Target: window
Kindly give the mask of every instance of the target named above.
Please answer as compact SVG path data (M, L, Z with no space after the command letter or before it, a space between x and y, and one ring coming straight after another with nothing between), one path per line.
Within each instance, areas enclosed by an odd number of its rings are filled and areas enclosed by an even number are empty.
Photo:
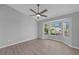
M70 33L69 28L69 21L66 19L62 19L64 20L56 20L45 23L43 26L44 31L43 31L45 35L62 35L63 34L65 36L69 36L69 31Z

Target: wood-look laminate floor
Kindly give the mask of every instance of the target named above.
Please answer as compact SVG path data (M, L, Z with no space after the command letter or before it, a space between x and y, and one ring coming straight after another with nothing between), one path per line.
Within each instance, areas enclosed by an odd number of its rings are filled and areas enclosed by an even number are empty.
M34 39L36 40L33 40L26 42L18 44L4 48L0 49L0 55L69 55L76 54L74 55L79 54L79 50L71 48L64 44L56 41L50 40Z

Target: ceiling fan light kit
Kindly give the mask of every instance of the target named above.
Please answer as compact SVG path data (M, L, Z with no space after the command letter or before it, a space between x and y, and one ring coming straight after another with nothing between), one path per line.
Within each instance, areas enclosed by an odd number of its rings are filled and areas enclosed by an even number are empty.
M43 15L43 13L47 12L49 10L46 9L40 12L39 11L40 4L37 4L37 8L38 6L37 11L37 12L32 9L29 10L31 11L35 14L33 15L29 15L32 16L36 16L38 20L41 16L43 17L47 17L47 15Z
M38 15L35 16L40 17L39 13Z

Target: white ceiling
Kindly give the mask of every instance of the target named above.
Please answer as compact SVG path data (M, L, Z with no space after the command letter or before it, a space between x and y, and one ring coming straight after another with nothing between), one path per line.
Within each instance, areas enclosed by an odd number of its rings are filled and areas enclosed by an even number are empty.
M44 14L49 16L47 18L43 17L40 17L40 20L45 19L52 18L58 16L69 14L75 12L79 11L79 4L40 4L40 11L45 10L43 9L48 9L48 12L44 13ZM7 5L19 11L20 12L21 12L27 15L28 16L33 14L33 12L29 11L30 8L37 11L36 8L37 10L37 6L34 4L11 4ZM33 18L37 19L34 17L33 17ZM30 17L32 17L31 15Z

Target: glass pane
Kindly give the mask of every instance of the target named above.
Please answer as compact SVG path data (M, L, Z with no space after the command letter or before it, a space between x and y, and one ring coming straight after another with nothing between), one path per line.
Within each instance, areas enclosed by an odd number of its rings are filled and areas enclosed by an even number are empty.
M50 31L50 35L60 35L61 33L61 21L57 20L59 21L56 20L56 21L51 22Z
M69 31L70 33L69 28L69 22L65 20L64 21L63 27L65 28L63 28L64 32L64 36L69 36Z
M48 34L49 26L49 24L44 24L44 34Z

